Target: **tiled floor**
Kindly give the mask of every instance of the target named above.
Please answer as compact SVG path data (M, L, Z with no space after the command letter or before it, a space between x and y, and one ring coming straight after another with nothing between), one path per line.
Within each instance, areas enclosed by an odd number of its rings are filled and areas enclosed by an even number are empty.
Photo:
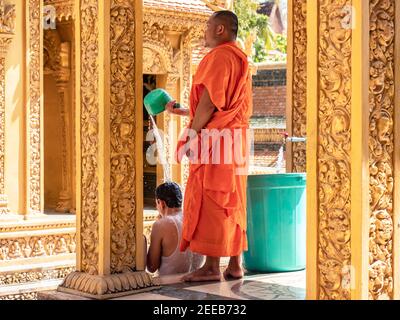
M178 282L179 278L175 276L171 277L165 277L161 279L163 285L160 289L145 293L122 297L115 299L122 300L234 300L238 299L243 300L305 300L305 271L299 271L293 272L269 274L248 274L242 280L201 283L186 283Z

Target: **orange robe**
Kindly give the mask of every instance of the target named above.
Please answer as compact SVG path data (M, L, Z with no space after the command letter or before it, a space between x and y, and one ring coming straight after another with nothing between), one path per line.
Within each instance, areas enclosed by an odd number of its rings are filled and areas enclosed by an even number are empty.
M190 163L189 175L185 192L184 204L183 234L180 248L182 252L189 247L194 252L213 257L236 256L247 250L246 223L246 196L247 174L237 174L237 169L242 165L234 162L224 161L224 151L230 153L233 158L233 142L224 138L221 147L221 164ZM243 156L247 151L246 132L252 111L252 87L247 57L233 41L219 46L210 51L202 60L194 77L190 97L190 123L191 123L204 88L208 90L211 99L217 110L213 115L205 129L220 129L230 130L234 137L233 130L239 130L241 137L241 151ZM229 145L227 149L223 148L225 144Z

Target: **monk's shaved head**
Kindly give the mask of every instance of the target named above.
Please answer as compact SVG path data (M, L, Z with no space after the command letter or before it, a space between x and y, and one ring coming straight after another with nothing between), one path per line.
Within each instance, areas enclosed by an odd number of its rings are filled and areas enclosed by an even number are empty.
M218 11L213 14L213 18L219 23L223 24L228 31L234 40L235 39L237 38L238 28L238 18L234 12L227 10L221 10L223 11Z

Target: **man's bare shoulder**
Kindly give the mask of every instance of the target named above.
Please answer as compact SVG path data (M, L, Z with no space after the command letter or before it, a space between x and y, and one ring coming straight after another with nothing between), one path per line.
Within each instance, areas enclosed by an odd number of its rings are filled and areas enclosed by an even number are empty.
M173 222L166 218L162 218L154 222L152 229L155 232L165 233L168 232L174 227Z

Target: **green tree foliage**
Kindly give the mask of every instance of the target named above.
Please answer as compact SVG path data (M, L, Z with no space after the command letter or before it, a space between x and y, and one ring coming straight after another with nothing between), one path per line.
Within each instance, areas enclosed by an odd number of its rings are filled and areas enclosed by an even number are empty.
M245 45L246 41L249 37L254 36L254 48L252 56L252 60L255 62L262 62L268 60L269 57L268 52L271 50L276 50L286 53L286 37L282 35L276 35L271 29L268 16L257 13L259 3L254 0L234 0L234 10L239 19L239 32L238 36L240 41Z

